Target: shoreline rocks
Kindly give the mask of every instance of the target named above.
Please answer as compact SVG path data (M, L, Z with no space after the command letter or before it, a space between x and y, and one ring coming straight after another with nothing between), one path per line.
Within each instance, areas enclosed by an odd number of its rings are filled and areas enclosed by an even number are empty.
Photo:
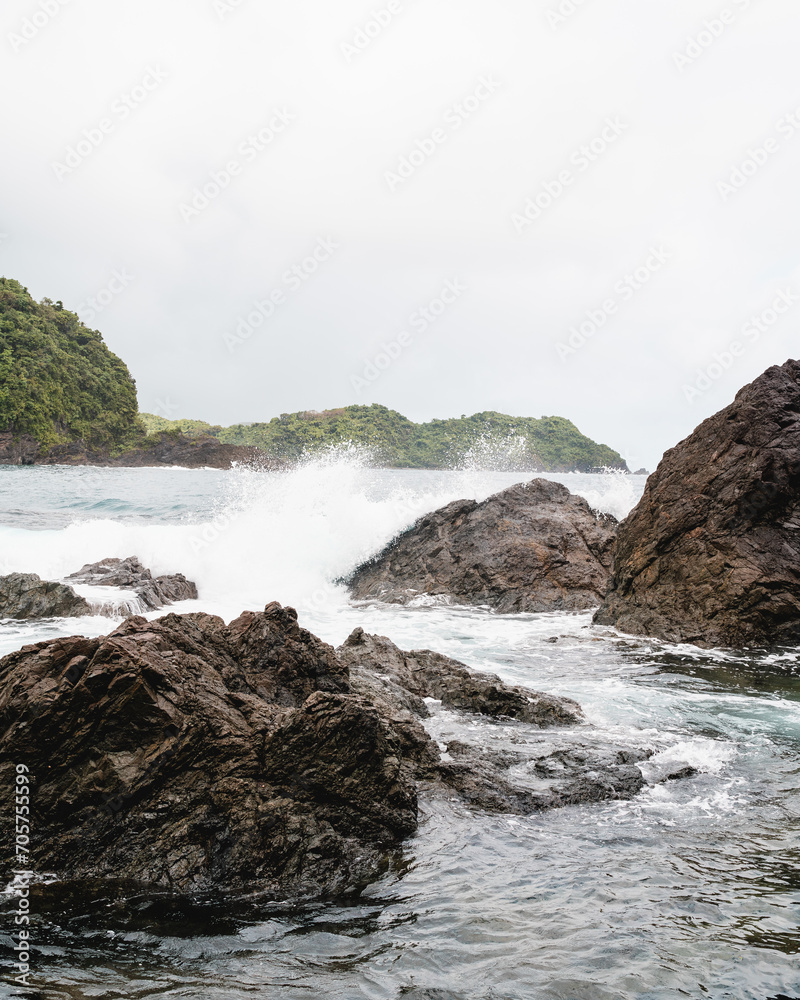
M155 610L173 603L186 600L196 600L198 596L197 587L182 574L166 575L154 578L150 570L143 566L136 556L124 558L107 558L92 564L86 564L79 570L69 575L66 579L75 583L96 586L109 586L135 591L139 600L146 610Z
M405 604L422 595L441 596L459 603L489 606L500 612L580 611L600 604L605 594L617 521L611 515L597 516L583 498L573 495L565 486L541 478L513 486L480 503L470 500L455 501L423 517L345 579L353 599Z
M774 366L740 390L732 404L701 423L690 436L668 451L648 481L641 501L619 527L608 593L594 621L629 633L704 646L757 646L800 642L800 362L791 359L781 366Z
M92 609L86 600L75 593L73 589L63 583L44 581L36 574L14 573L0 577L0 619L5 618L21 620L62 617L67 618L93 614Z
M169 614L154 622L133 616L107 636L89 639L78 636L26 646L0 660L0 782L13 783L13 763L24 763L36 779L31 811L37 832L35 866L69 882L138 883L147 891L269 893L282 896L318 895L362 887L381 875L401 843L417 830L419 790L445 793L476 809L524 813L566 804L632 796L645 782L635 763L652 753L582 745L581 735L587 727L575 702L512 687L431 651L402 652L387 639L356 630L338 652L298 625L296 611L273 602L260 613L246 612L228 625L211 614ZM448 737L445 750L424 726L432 694L438 692L449 713L481 712L486 722L533 734L532 751L497 751Z
M157 610L172 603L199 598L196 585L180 573L153 578L152 574L135 556L124 559L109 558L87 565L65 578L77 585L83 584L132 591L136 594L134 601L127 600L121 595L119 600L95 605L64 582L43 581L38 575L14 573L0 578L0 617L19 620L50 618L64 618L87 615L127 616L147 610Z
M90 448L82 441L43 447L38 440L30 435L3 431L0 435L0 465L63 465L131 468L146 467L169 467L230 469L235 465L256 465L262 468L277 469L285 467L285 463L252 446L225 444L210 435L187 436L181 433L162 432L154 442L152 438L148 444L115 453Z

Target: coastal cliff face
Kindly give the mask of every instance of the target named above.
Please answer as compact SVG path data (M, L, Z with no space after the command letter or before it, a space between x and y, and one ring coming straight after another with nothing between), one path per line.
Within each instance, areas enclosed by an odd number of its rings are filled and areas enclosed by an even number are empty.
M254 464L266 468L283 468L283 463L271 458L256 447L225 444L214 438L206 435L191 437L176 432L156 434L142 439L139 445L127 447L122 451L91 447L82 440L44 446L35 438L27 434L17 435L7 431L0 433L0 465L84 465L131 468L142 467L173 467L230 469L233 465Z
M560 484L536 478L530 482L508 488L480 503L472 500L458 500L421 518L373 559L356 569L346 580L354 599L406 603L421 595L443 596L461 604L487 605L501 612L537 612L557 610L581 610L599 605L605 592L617 521L610 515L597 516L585 501Z
M699 425L690 436L668 451L649 479L641 501L619 527L608 593L594 621L631 633L702 645L740 646L797 643L800 639L800 362L793 360L773 367L739 391L733 403Z

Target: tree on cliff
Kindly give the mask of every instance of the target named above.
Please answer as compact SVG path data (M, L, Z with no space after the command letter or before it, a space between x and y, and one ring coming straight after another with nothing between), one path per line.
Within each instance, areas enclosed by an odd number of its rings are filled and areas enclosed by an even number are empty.
M135 383L125 364L106 347L99 332L87 328L75 314L46 298L38 304L18 281L3 277L0 281L0 430L31 435L43 446L81 440L89 447L107 449L130 442L144 433L138 421L138 408Z

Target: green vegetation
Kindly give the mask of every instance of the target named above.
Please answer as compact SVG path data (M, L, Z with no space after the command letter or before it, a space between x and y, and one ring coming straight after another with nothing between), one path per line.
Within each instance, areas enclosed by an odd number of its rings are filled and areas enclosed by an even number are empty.
M99 333L86 327L75 314L46 298L38 304L20 283L12 279L0 278L0 430L31 435L44 447L81 440L90 448L109 449L140 441L145 433L139 420L135 383L124 363L108 350Z
M115 453L158 445L165 433L176 438L209 435L227 444L256 445L273 457L292 461L305 453L347 442L368 448L377 463L398 468L443 468L465 466L551 470L585 470L597 467L627 468L620 454L583 436L571 422L561 417L517 418L494 412L417 424L382 405L354 406L321 412L311 411L280 415L267 422L222 427L195 420L171 420L138 412L135 383L124 363L107 349L99 332L87 328L75 314L46 298L38 304L18 281L0 277L0 430L35 438L44 452L51 446L80 441L89 449Z
M210 434L225 443L257 446L274 456L291 460L307 452L350 441L369 448L379 463L397 468L438 468L472 464L483 467L558 470L586 470L597 467L627 468L618 452L585 438L571 422L561 417L517 418L490 411L470 416L417 424L398 413L378 404L368 406L355 405L322 412L309 411L282 415L264 423L240 424L225 428L200 421L186 420L173 421L147 414L141 414L149 434L178 429L188 436Z

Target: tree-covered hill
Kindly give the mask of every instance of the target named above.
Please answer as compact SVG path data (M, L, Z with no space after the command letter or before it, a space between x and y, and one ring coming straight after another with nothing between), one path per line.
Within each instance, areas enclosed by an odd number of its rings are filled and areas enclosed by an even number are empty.
M264 423L242 424L224 427L193 420L169 420L148 414L141 414L149 433L178 429L188 436L200 434L213 435L226 444L256 445L277 458L295 459L305 452L344 442L352 442L369 448L379 463L400 468L449 468L468 464L483 467L538 469L543 471L584 470L600 467L627 469L626 463L617 452L586 437L568 420L562 417L518 418L490 411L462 417L417 424L397 412L377 404L369 406L356 405L320 412L308 411L282 415Z
M86 327L75 314L46 298L38 304L18 281L3 277L0 281L0 430L33 437L43 447L82 440L90 448L109 449L125 445L143 437L143 428L137 417L138 409L135 383L125 364L106 347L99 333Z
M229 446L256 446L273 459L290 462L309 452L347 441L368 448L376 463L396 468L448 468L470 466L549 471L585 470L597 467L627 468L620 454L583 436L571 422L561 417L518 418L490 411L462 417L418 424L382 405L355 405L333 410L283 414L267 422L220 427L193 420L170 420L138 412L135 383L124 363L106 347L100 333L86 327L75 314L46 298L37 303L19 282L5 277L0 279L0 436L4 437L1 461L124 464L127 459L143 464L171 461L195 461L212 462L215 449L224 465L233 454L246 461L245 449L233 450Z

